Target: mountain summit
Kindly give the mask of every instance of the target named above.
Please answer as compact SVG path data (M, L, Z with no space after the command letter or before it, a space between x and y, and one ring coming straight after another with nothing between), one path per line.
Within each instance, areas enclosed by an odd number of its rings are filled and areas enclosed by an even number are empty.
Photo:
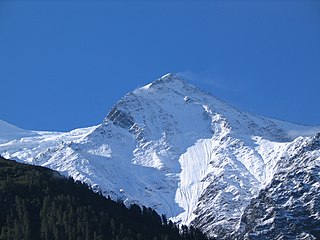
M221 238L253 236L268 237L263 235L266 231L254 230L260 223L274 224L275 214L268 214L262 211L269 211L265 198L259 199L262 193L274 198L270 192L275 186L275 179L281 179L283 171L297 172L299 167L306 168L313 166L312 174L318 174L320 153L318 148L311 147L314 135L320 128L297 125L255 115L233 107L219 99L187 83L176 74L168 74L153 82L126 95L117 102L100 125L84 129L78 129L68 133L38 133L39 136L18 139L0 145L0 151L5 157L48 167L87 183L114 199L121 199L127 204L136 203L151 207L175 221L179 223L196 225L209 235ZM260 222L249 221L247 217L261 210ZM319 216L319 207L308 208L314 216ZM305 160L304 156L313 156L308 165L298 165ZM298 237L302 234L315 234L298 230L291 235ZM312 190L305 190L314 199L318 199ZM283 186L278 194L285 195ZM274 199L274 206L281 207ZM318 217L309 220L314 223Z

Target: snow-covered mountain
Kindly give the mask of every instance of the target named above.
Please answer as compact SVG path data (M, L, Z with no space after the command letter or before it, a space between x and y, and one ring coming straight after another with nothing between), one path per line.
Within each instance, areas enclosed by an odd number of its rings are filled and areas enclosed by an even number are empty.
M238 235L238 239L320 239L320 157L320 132L312 138L305 138L299 137L290 144L287 158L282 158L277 164L277 169L270 184L266 188L262 189L257 197L251 201L245 210L242 216L238 233L234 233L234 237Z
M3 143L5 143L12 140L19 139L23 137L30 137L39 135L36 133L37 132L24 130L15 126L4 121L0 120L0 144Z
M269 211L270 207L261 196L266 193L270 198L279 198L274 193L290 197L302 179L297 178L295 183L290 182L288 170L292 173L303 167L307 173L311 165L315 176L319 179L319 164L320 154L319 150L308 146L307 142L313 142L315 133L320 132L320 127L302 126L258 116L235 108L215 97L183 81L179 76L168 74L159 79L126 95L117 102L100 125L88 128L75 130L67 133L29 132L25 135L0 136L3 140L0 144L0 153L5 157L55 169L78 180L85 181L112 198L124 200L127 204L136 203L151 207L175 221L185 224L192 224L200 228L207 234L221 238L240 236L252 239L259 235L255 232L262 223L273 224L276 219L272 214L267 217L264 211ZM313 187L305 189L306 194L313 194L319 187L315 181ZM319 207L311 207L314 219L319 219ZM261 213L258 220L253 220L249 217L254 215L258 206ZM298 200L293 196L292 205L311 203ZM285 178L288 182L279 189L275 184ZM7 124L1 122L0 130L6 129Z

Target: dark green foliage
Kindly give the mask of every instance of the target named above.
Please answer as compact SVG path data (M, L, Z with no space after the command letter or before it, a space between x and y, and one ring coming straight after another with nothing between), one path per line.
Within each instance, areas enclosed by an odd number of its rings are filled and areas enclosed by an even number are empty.
M98 193L94 193L90 187L78 181L74 182L72 178L66 179L54 171L45 168L22 164L0 158L0 240L25 240L29 239L68 240L78 239L95 240L105 239L116 240L197 240L206 239L202 233L193 228L183 227L181 232L172 222L167 222L165 215L161 217L152 209L144 207L142 209L137 205L133 205L128 209L123 204L104 197Z

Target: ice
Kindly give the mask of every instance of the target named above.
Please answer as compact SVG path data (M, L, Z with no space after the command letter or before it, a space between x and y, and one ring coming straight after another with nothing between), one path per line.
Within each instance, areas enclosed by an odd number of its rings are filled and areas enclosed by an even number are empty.
M252 198L256 197L260 190L267 186L272 180L280 160L288 158L295 153L298 145L303 143L305 136L312 134L320 129L316 127L302 126L262 117L234 108L223 101L187 83L174 74L168 74L155 81L124 96L113 108L100 125L87 128L76 129L70 132L39 132L23 130L1 121L0 126L0 153L5 157L27 163L44 166L57 170L66 175L85 182L102 191L104 195L123 200L127 204L136 203L151 207L175 221L185 224L198 223L206 233L212 234L215 225L232 230L236 227L245 208ZM206 219L214 219L212 223L206 221Z

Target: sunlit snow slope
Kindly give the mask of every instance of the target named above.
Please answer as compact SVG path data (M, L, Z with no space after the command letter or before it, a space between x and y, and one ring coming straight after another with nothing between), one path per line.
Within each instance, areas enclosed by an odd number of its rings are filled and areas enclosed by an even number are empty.
M57 170L78 180L84 181L115 199L120 198L128 204L135 202L153 208L178 222L186 224L194 224L210 235L222 237L239 230L241 216L252 199L258 195L260 190L268 186L279 169L277 163L290 158L292 141L298 136L303 137L314 135L320 128L296 125L255 115L235 108L213 96L185 82L176 75L168 74L161 78L124 96L112 109L100 125L67 133L32 132L36 136L26 136L14 135L0 144L0 153L5 157L48 167Z
M4 121L0 120L0 144L3 143L16 139L21 139L19 138L26 137L37 136L37 133L33 131L29 131L21 129Z

